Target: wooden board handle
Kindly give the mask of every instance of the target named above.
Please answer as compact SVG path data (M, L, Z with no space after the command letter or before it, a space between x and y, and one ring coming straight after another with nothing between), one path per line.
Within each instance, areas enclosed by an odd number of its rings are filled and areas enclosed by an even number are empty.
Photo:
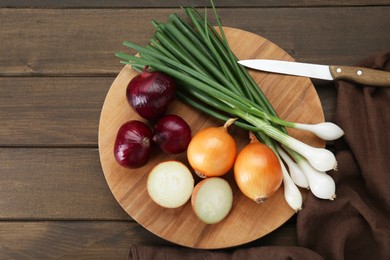
M336 79L343 79L352 81L357 83L369 85L386 87L390 87L390 72L383 71L365 68L360 67L348 66L330 66L330 71L332 76Z

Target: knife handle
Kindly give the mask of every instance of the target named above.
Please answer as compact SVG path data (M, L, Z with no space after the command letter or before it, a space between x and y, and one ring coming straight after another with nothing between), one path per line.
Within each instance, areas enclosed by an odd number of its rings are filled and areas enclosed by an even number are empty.
M330 68L330 72L334 79L343 79L353 81L357 83L369 85L386 87L390 87L390 72L383 71L365 68L360 67L348 66L336 66L332 65L328 67Z

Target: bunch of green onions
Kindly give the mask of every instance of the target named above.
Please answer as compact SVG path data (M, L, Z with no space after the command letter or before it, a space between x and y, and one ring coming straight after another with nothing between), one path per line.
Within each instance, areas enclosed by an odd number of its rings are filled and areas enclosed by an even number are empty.
M284 177L285 191L287 183L294 183L301 187L310 188L317 197L325 199L334 199L335 191L333 179L323 172L336 168L337 164L334 154L323 148L312 147L288 135L285 127L296 128L312 132L326 140L338 139L344 132L337 126L328 122L312 125L289 122L279 118L272 106L256 83L244 67L237 63L238 59L231 50L227 40L217 12L213 2L211 2L220 33L210 24L207 18L207 12L201 14L197 9L190 7L183 8L186 20L177 14L171 14L166 23L152 22L155 29L155 33L149 44L144 47L125 41L124 45L138 52L137 56L130 55L123 53L115 53L119 58L123 59L122 63L129 64L135 69L139 71L146 66L174 77L179 84L178 97L184 102L214 117L225 121L233 117L238 119L234 124L239 127L253 132L259 140L269 146L279 157L284 170ZM299 210L301 202L296 202L289 203L294 209ZM284 166L283 161L288 165L290 176ZM294 184L293 193L299 191ZM328 186L327 182L333 182ZM330 187L325 189L324 185Z

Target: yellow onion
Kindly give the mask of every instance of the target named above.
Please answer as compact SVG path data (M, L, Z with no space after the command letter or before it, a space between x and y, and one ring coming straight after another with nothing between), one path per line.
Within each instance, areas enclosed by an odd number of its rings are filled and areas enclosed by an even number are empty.
M227 127L233 123L235 119L230 119L221 127L210 127L200 130L192 139L187 150L187 157L190 164L198 176L202 178L211 177L216 177L221 176L228 172L233 166L236 156L236 144L234 140L227 130Z
M255 140L253 140L241 150L237 156L234 166L234 174L237 185L244 195L258 203L263 202L269 197L276 192L281 185L283 178L283 176L279 160L273 151L267 146Z

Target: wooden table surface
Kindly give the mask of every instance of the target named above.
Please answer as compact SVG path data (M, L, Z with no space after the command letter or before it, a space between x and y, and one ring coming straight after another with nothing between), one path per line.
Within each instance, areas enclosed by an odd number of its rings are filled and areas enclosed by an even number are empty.
M100 112L109 87L123 66L114 55L114 51L128 51L121 45L125 39L144 45L152 36L153 28L149 22L153 19L164 21L169 13L180 12L179 6L193 5L202 7L209 6L209 1L120 1L88 1L84 0L52 1L37 0L33 1L2 0L0 7L0 259L49 259L54 258L69 259L126 259L129 244L172 245L148 231L131 219L114 199L105 180L100 164L98 150L98 127ZM303 0L287 1L277 0L255 1L221 1L215 0L223 25L256 33L279 45L298 61L331 64L352 65L364 57L390 49L390 0L313 1ZM294 217L276 231L245 246L280 245L296 245L296 218ZM333 120L336 94L333 82L313 81L324 108L326 120Z

